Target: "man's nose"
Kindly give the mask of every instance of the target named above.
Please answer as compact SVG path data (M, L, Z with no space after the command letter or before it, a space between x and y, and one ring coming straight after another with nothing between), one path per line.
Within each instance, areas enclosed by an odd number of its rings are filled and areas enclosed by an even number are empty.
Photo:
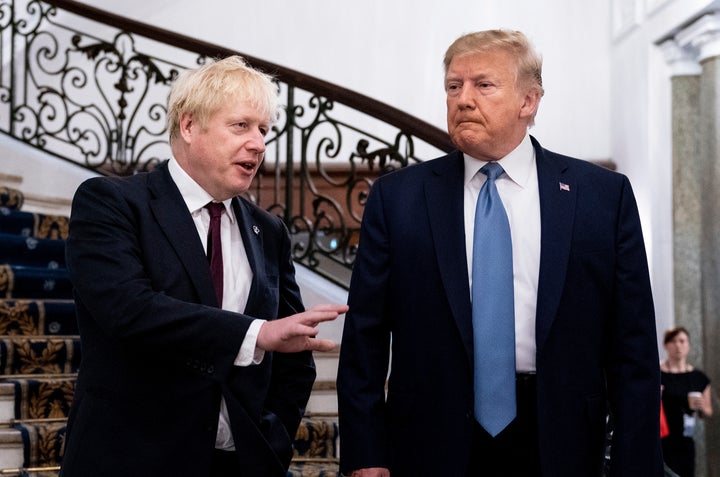
M474 107L474 101L472 93L472 88L464 84L460 89L458 93L457 100L457 104L460 109L466 109Z
M265 138L262 132L258 130L254 130L250 139L248 143L248 148L259 153L264 153L266 148L265 142Z

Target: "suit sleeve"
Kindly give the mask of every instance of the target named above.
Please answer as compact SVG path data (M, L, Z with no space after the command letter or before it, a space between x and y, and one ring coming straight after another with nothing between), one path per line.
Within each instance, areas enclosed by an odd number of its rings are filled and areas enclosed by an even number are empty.
M389 467L385 418L385 382L388 370L390 335L390 327L386 304L390 287L391 261L390 238L384 215L382 200L382 180L378 180L371 191L363 216L358 253L354 266L349 293L349 310L345 319L337 382L339 406L339 421L342 446L341 461L341 471L347 474L352 470L369 467Z
M615 316L612 325L607 381L611 416L613 421L613 430L611 450L611 476L662 475L662 466L659 433L660 377L654 311L647 261L636 203L628 179L624 178L619 207L615 266L616 282L614 297Z

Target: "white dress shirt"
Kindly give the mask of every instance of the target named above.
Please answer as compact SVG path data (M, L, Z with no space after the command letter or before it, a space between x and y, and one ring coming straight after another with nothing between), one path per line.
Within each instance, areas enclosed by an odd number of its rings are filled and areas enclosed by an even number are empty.
M242 313L246 307L253 276L240 231L231 203L232 198L223 202L225 212L221 217L221 233L223 264L223 298L222 309ZM214 199L182 169L175 159L171 158L168 164L170 175L180 191L197 229L200 238L207 253L207 237L210 219L209 211L203 207ZM251 324L246 334L234 363L235 366L247 366L260 363L264 356L264 351L256 347L258 332L264 321L256 318ZM234 441L230 429L227 409L224 398L221 403L221 411L215 448L226 450L234 450Z
M529 135L527 133L522 142L510 153L498 161L505 171L496 181L497 190L505 208L509 222L512 240L516 354L516 371L521 372L536 372L536 354L535 327L540 254L541 228L538 181L535 154ZM472 287L472 257L475 208L480 189L488 177L478 171L487 163L465 154L464 216L468 275Z

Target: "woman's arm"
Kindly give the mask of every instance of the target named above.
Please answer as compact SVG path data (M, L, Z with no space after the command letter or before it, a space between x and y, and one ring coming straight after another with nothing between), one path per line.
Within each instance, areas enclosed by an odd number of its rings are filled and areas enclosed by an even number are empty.
M713 413L712 405L711 392L711 387L709 383L704 390L702 394L702 406L700 412L702 417L711 417Z

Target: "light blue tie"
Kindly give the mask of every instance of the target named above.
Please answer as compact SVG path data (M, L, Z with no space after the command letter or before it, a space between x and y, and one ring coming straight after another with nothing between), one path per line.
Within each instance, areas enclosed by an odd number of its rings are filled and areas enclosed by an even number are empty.
M479 170L488 176L477 199L474 229L472 273L472 315L474 338L474 364L475 416L483 428L492 436L499 434L516 417L514 305L511 233L507 216L494 181L505 172L499 164L490 162Z

